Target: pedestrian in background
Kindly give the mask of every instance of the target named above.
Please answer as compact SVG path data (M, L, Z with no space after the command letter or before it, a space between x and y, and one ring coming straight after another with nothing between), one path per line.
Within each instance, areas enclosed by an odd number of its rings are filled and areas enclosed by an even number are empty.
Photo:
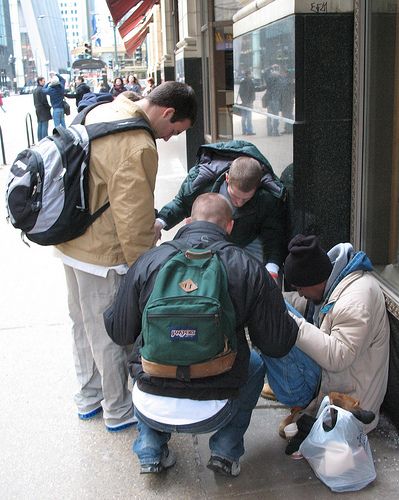
M152 247L154 240L154 192L158 161L156 144L151 134L147 130L139 129L109 135L95 140L91 146L89 191L90 195L89 203L93 213L108 201L110 205L82 236L57 246L64 264L68 291L68 306L73 325L72 330L75 367L80 389L75 397L79 419L89 420L102 411L106 429L112 432L120 431L132 425L135 421L131 394L128 389L127 356L128 349L114 344L105 331L103 313L112 303L127 270L141 254ZM85 118L88 125L132 118L141 118L148 122L156 138L162 138L166 141L189 128L196 119L196 102L193 90L185 84L169 81L145 98L135 102L124 95L119 95L112 101L93 108Z
M36 113L38 126L37 127L37 136L39 141L48 135L48 123L52 118L51 112L51 108L48 102L46 95L42 91L45 84L45 77L37 77L37 85L33 93L33 97Z
M255 97L255 86L249 70L247 70L244 75L244 77L241 81L239 87L238 94L241 100L242 105L248 108L252 108ZM241 109L242 133L244 135L255 135L253 130L252 119L252 109Z
M124 84L123 85L123 80L119 77L118 77L114 79L113 85L110 91L111 95L115 98L116 97L123 92L124 92L127 90L128 90Z
M75 98L76 102L76 106L77 108L84 95L85 94L91 92L90 87L85 83L84 79L85 78L81 76L77 76L75 82L76 87L74 92L69 92L65 93L65 97L70 98Z
M6 111L3 105L3 95L0 91L0 106L3 112L5 113Z
M147 80L147 84L145 90L144 88L143 94L144 96L149 94L155 87L155 82L153 78L151 77L150 76Z
M130 74L128 76L126 86L125 84L126 89L131 91L135 92L140 95L142 94L142 88L137 79L134 75Z
M50 102L53 109L53 115L54 127L61 125L65 127L64 101L65 85L65 80L60 74L56 73L51 73L52 75L49 82L44 85L42 92L50 97Z

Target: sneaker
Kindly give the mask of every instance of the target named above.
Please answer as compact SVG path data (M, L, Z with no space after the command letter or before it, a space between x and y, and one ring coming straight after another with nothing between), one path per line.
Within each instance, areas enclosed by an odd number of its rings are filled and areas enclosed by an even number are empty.
M216 456L211 456L208 462L207 467L217 473L227 476L235 477L240 474L240 466L239 462L235 461L230 461L226 459Z
M173 451L171 450L165 445L162 450L162 457L160 462L156 463L144 464L140 464L140 474L154 474L160 473L176 464L176 457Z
M262 397L269 400L276 401L276 397L269 384L267 383L265 383L261 392L261 397Z
M291 408L290 413L290 414L281 421L279 425L278 432L280 436L284 439L286 439L286 435L284 430L286 426L292 423L296 420L297 416L298 413L303 410L303 408L298 406Z
M117 424L106 424L106 429L110 432L118 432L129 428L136 424L137 424L137 419L134 415L129 418Z
M92 410L85 412L79 412L78 415L79 419L84 420L89 420L93 418L103 411L102 407L101 405Z

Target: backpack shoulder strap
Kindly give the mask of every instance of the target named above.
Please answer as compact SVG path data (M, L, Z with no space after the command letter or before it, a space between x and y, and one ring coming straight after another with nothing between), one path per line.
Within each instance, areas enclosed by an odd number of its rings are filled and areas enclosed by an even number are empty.
M86 125L85 124L86 117L89 112L97 106L105 104L106 102L101 101L86 107L76 115L71 125L85 125L90 140L93 140L108 135L126 131L142 129L146 130L151 136L155 143L155 138L154 133L148 122L143 118L130 118L118 120L110 122L102 122Z
M107 135L133 130L143 129L147 131L155 142L155 138L154 133L152 129L146 120L142 118L129 118L127 119L123 119L110 122L102 122L89 125L86 125L87 132L90 139L93 140Z

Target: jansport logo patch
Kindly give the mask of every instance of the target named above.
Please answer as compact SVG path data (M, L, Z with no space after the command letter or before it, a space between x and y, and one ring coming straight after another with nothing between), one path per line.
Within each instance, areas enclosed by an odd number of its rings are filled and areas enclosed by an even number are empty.
M198 285L193 281L190 279L188 279L184 281L179 283L180 288L184 291L188 293L194 291L198 289Z
M173 341L178 341L182 340L187 341L196 341L197 339L197 329L193 328L180 328L172 327L170 330L170 339Z

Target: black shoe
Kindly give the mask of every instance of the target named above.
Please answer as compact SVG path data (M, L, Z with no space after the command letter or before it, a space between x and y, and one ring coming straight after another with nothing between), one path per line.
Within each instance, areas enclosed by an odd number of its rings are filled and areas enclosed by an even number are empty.
M161 461L157 463L143 464L140 465L140 474L154 474L161 473L162 471L171 467L176 464L176 457L173 451L169 450L167 446L162 450L162 456Z
M217 473L227 476L232 477L237 477L240 473L240 465L237 461L232 462L226 459L219 457L215 456L211 456L208 462L207 467Z

